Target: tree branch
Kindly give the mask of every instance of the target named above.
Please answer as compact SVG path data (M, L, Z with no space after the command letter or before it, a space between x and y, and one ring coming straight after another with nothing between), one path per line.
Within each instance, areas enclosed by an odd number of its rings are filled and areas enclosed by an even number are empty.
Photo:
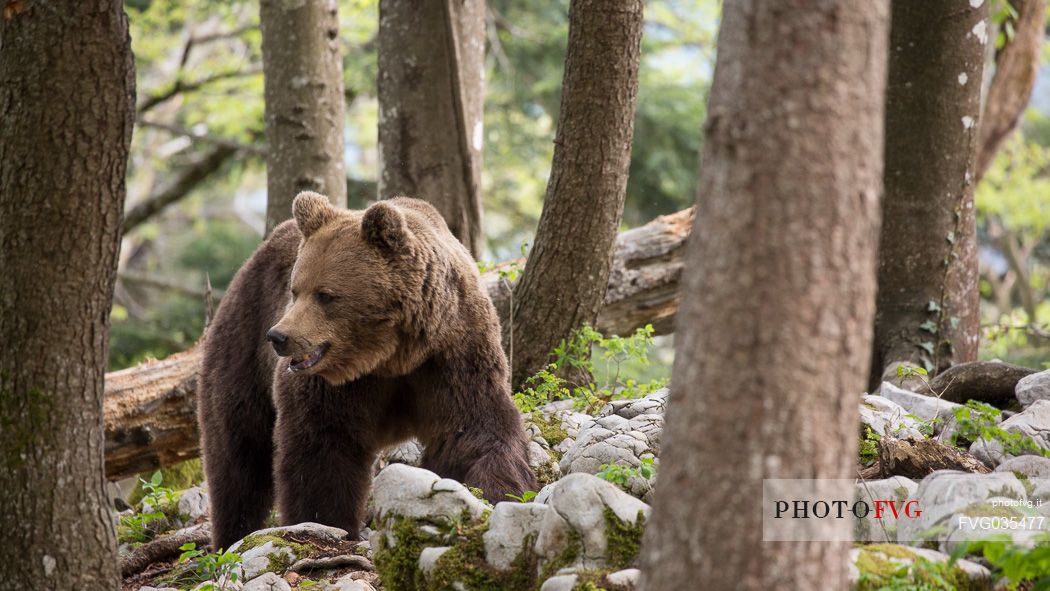
M146 97L136 106L137 113L142 114L182 93L193 92L217 81L254 76L262 73L261 67L253 67L246 70L233 70L219 73L191 82L185 82L180 78L167 90Z
M198 185L221 168L224 163L238 151L234 148L223 146L218 146L198 161L180 170L177 176L166 186L161 189L155 194L135 206L125 214L123 226L124 235L157 214L165 208L183 198Z
M178 136L185 136L197 141L230 148L259 156L265 156L267 148L266 144L248 144L227 138L198 132L180 125L170 124L139 118L137 122L139 126L163 130Z

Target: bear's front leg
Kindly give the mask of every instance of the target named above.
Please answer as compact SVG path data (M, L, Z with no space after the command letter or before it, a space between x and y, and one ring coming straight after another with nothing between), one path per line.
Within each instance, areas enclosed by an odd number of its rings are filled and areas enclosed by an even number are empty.
M319 378L306 378L314 383L307 385L301 383L286 390L289 395L282 398L280 380L276 399L278 408L275 435L274 476L280 521L284 526L310 521L347 530L355 538L361 527L372 476L372 467L377 454L373 448L359 440L360 431L352 413L346 411L348 400L353 400L344 392L331 393Z
M529 490L538 490L537 481L527 462L526 441L519 431L509 430L505 432L463 429L449 435L426 442L421 466L445 477L455 479L469 486L481 489L485 499L494 504L508 499L508 495L518 496Z

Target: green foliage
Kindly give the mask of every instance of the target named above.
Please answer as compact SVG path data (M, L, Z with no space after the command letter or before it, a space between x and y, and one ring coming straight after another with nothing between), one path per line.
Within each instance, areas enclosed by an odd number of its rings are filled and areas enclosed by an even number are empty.
M644 366L649 364L648 353L653 344L653 326L647 325L628 337L606 337L589 326L585 326L578 330L568 339L562 340L552 353L553 362L526 380L526 387L512 396L521 413L530 413L550 401L573 399L577 409L593 413L611 400L641 397L665 385L667 381L659 379L640 384L631 379L621 379L621 368L629 362ZM600 386L593 381L582 384L572 384L562 375L567 374L596 376L595 357L603 362L601 375L605 377Z
M1009 582L1007 588L1013 591L1019 588L1022 583L1026 583L1025 589L1040 590L1045 591L1050 589L1050 536L1044 535L1031 547L1017 545L1004 541L982 541L960 546L957 552L969 554L980 553L991 566L995 575L1006 578Z
M197 548L195 543L187 543L179 547L181 553L178 560L180 563L193 562L193 568L191 577L194 582L210 582L203 587L203 591L219 591L227 589L227 585L235 585L238 579L237 568L242 563L242 556L237 553L221 550L217 553L208 553Z
M861 464L865 466L871 465L878 457L878 443L881 437L866 425L859 443L859 455Z
M649 457L641 458L641 464L637 467L626 466L621 464L603 464L596 476L611 483L616 484L622 488L626 488L630 480L636 477L650 480L656 475L656 466L654 462L654 458Z
M980 439L999 442L1003 447L1003 451L1006 455L1015 456L1029 454L1039 455L1045 457L1050 457L1050 451L1042 447L1031 437L1022 433L1004 430L999 423L1001 416L1001 411L992 406L982 402L971 400L964 406L954 410L957 428L953 433L951 439L951 444L957 444L959 439L969 442L974 442Z
M169 488L162 486L163 477L160 471L155 471L149 480L140 479L138 485L144 492L138 505L139 510L132 514L121 517L120 521L117 527L118 540L123 543L137 544L146 542L152 539L157 533L154 529L155 522L169 516L174 516L177 510L177 504L180 494Z
M536 497L538 493L535 491L524 491L521 496L519 496L507 493L506 496L521 503L529 502Z

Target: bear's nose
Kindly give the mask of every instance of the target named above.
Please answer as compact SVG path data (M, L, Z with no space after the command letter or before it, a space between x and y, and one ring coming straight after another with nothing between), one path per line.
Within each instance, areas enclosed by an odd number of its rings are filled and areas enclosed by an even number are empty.
M270 341L276 353L280 356L284 356L287 350L288 336L275 329L270 329L266 335L268 341Z

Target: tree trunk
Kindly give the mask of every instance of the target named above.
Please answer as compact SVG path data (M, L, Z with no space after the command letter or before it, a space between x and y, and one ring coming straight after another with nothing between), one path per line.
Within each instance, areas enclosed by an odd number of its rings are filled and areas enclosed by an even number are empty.
M109 480L116 480L199 456L200 447L195 408L195 394L199 347L158 361L148 361L132 368L107 374L105 403L106 473ZM656 334L670 334L678 305L678 283L681 272L683 246L693 220L693 209L688 209L655 220L646 225L621 233L618 239L604 305L596 327L605 334L630 334L638 327L653 324ZM498 276L498 269L483 275L483 281L505 324L508 313L509 291Z
M889 73L886 98L885 192L879 258L877 312L870 386L875 387L883 369L896 362L912 362L936 373L955 363L976 360L979 331L979 302L974 195L977 137L986 32L987 1L977 7L952 0L935 0L919 3L899 0L893 1Z
M988 170L1003 142L1016 127L1029 101L1039 68L1046 18L1047 0L1010 0L1010 4L1016 9L1018 17L1010 21L1014 27L1014 35L995 55L995 72L990 84L979 126L979 140L976 159L976 181L980 180Z
M682 307L677 320L676 354L658 486L642 552L644 589L846 589L848 546L842 543L805 544L764 542L760 504L763 478L849 479L855 474L857 428L856 395L863 390L870 354L882 152L887 6L883 2L822 1L797 6L773 1L725 2L706 128L694 237L687 245ZM850 535L846 520L828 526L834 535ZM851 486L838 484L836 498L851 498Z
M573 0L570 7L569 32L560 111L552 168L536 237L520 284L515 288L513 330L506 336L511 345L512 384L516 386L546 364L553 347L587 322L594 325L604 300L615 237L622 216L633 134L643 16L642 0Z
M112 516L104 487L102 406L104 373L108 351L108 327L120 239L127 159L133 126L134 74L127 19L120 2L113 0L7 3L0 25L0 247L0 271L5 283L0 300L0 445L3 455L0 473L0 530L6 533L0 548L0 581L10 589L111 590L118 587L116 547Z
M342 64L339 48L339 27L336 0L305 0L301 2L287 2L280 0L260 0L260 19L263 53L266 136L269 149L267 155L267 200L266 233L291 216L291 202L300 191L309 190L326 195L337 207L346 207L346 181L343 150L344 106Z
M378 128L380 162L379 195L383 198L405 195L427 200L440 211L453 234L477 257L483 249L482 208L480 185L484 86L485 0L382 0L380 4L378 96L380 111Z

